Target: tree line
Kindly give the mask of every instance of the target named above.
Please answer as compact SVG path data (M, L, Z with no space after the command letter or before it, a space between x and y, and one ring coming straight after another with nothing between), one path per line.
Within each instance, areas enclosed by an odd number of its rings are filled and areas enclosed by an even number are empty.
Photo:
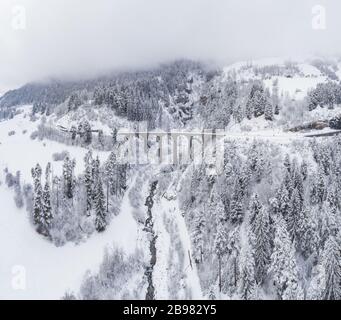
M53 175L51 164L48 163L44 172L39 164L32 168L33 187L32 196L32 207L30 211L33 223L38 233L61 245L68 241L78 241L82 237L82 233L88 236L94 231L101 232L105 231L112 216L117 213L119 204L127 187L127 165L123 164L118 164L115 151L113 151L106 162L102 166L98 157L94 158L91 151L88 151L84 159L84 172L76 178L75 171L76 162L67 156L64 160L63 165L63 171L61 176Z

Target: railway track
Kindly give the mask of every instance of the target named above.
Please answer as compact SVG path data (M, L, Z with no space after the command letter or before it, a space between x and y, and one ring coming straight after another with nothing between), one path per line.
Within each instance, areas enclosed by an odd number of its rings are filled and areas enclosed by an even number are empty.
M339 131L336 131L324 133L314 134L306 135L304 136L310 138L319 137L329 137L339 135L341 134L341 130L337 130Z

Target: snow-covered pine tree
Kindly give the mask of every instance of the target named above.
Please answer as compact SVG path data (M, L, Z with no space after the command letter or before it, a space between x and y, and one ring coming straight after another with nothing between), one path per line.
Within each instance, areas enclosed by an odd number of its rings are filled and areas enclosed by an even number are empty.
M117 100L117 111L119 115L126 115L127 111L127 104L128 100L127 97L128 91L125 87L121 87L119 91L117 91L117 96L116 94ZM143 120L141 119L133 119L136 120Z
M72 93L68 101L68 111L75 110L80 106L82 105L82 102L80 98L78 93L74 92L76 93Z
M288 217L290 210L290 201L289 192L284 182L282 184L278 190L276 196L278 208L278 213L280 213L282 217L286 219Z
M323 174L328 176L330 173L332 158L331 153L332 155L332 150L330 146L328 145L319 145L318 152L318 162L320 169L321 170Z
M231 202L230 206L229 219L232 223L237 224L241 224L244 218L243 205L243 199L241 187L238 181L237 181L234 188Z
M97 155L96 159L93 159L91 165L92 185L92 207L95 211L95 215L96 213L96 197L98 192L96 188L98 187L99 180L101 179L100 166L101 165L100 162L99 158ZM104 190L103 192L103 197L104 195ZM102 185L102 180L101 183Z
M194 226L192 234L192 236L194 247L194 258L196 263L202 263L203 259L204 249L204 236L206 225L205 213L202 209L198 209L195 213L194 218Z
M261 212L263 208L262 204L260 203L258 194L254 194L251 199L250 203L249 214L249 222L252 232L254 232L254 224L257 217Z
M341 300L341 247L340 242L332 236L326 241L323 257L323 262L325 270L325 288L323 294L323 298L326 300Z
M52 167L50 162L48 162L46 166L45 173L45 180L49 185L51 181Z
M100 161L98 155L95 160L94 158L92 161L92 166L91 164L92 170L92 174L94 187L94 189L97 182L97 181L100 177Z
M235 121L238 123L242 122L246 115L245 114L245 110L243 109L241 104L236 104L233 109L233 114L232 114Z
M252 119L253 116L258 117L264 114L264 110L266 103L266 97L263 86L261 82L255 82L252 86L250 92L246 105L246 115L249 120Z
M254 112L254 117L259 117L263 115L265 111L265 108L268 103L266 95L264 91L259 90L258 92L257 90L253 98Z
M259 285L263 284L268 272L268 267L270 262L271 248L270 235L271 237L270 230L269 215L268 211L264 208L260 207L258 214L256 214L254 219L250 227L250 233L251 231L250 240L250 244L253 248L255 264L255 279Z
M45 174L45 184L44 189L42 195L42 211L41 224L42 232L45 236L49 236L49 230L50 230L53 218L51 200L51 189L50 185L51 171L51 163L48 163L46 167Z
M298 195L298 196L302 203L303 203L304 199L304 190L303 177L301 173L301 171L298 165L294 161L293 169L291 174L292 178L292 187L297 189ZM300 208L302 208L301 206Z
M316 187L316 196L317 204L322 205L322 204L324 201L326 196L326 192L325 177L321 169L319 169L317 175L317 179L315 187Z
M93 152L89 151L88 152L85 156L84 161L85 165L84 182L85 187L86 191L86 214L88 217L91 216L91 211L93 204L93 197L94 199L93 193L94 183L93 178L92 161L93 163L92 153Z
M317 194L317 179L318 178L314 177L310 180L309 189L309 201L312 206L316 205L320 202L319 201Z
M272 99L272 105L274 112L275 115L279 115L280 111L279 96L278 79L277 79L273 81L272 92L271 101Z
M227 219L224 207L222 201L219 199L215 209L216 209L215 212L217 220L216 224L217 226L216 235L214 241L214 247L216 254L218 258L218 262L219 284L219 291L223 290L222 289L222 257L226 254L227 250L228 239L227 236L227 228L226 230L227 223Z
M126 164L120 164L117 169L118 171L118 176L119 186L118 193L122 195L127 188L127 173L128 165Z
M254 111L253 109L252 100L248 100L245 107L245 115L248 120L251 120L253 116Z
M16 173L14 189L15 189L15 198L14 198L16 205L18 208L22 208L24 205L24 201L22 192L21 181L21 175L20 171L17 171Z
M240 294L242 299L247 300L251 300L254 295L254 291L256 290L255 269L254 252L250 244L245 244L245 246L242 250L241 264L240 279Z
M303 206L303 204L299 194L298 190L295 188L292 193L289 205L289 209L288 213L285 217L287 223L288 229L290 235L292 240L294 241L298 238L299 238L298 230L299 226L299 219Z
M96 216L95 219L95 227L98 232L102 232L106 229L108 221L107 220L107 214L105 208L105 199L102 182L101 178L99 177L96 182L95 189L95 195L94 208Z
M98 86L98 87L95 88L93 96L94 104L97 105L102 105L104 102L104 93L103 88L102 88Z
M37 230L40 234L41 230L41 223L43 220L42 196L43 194L41 180L42 171L41 167L38 163L33 169L32 167L31 173L34 180L34 187L33 208L33 221L36 226L37 226Z
M223 224L226 224L228 220L228 218L225 207L222 196L220 195L219 195L217 200L215 208L216 214L217 219ZM217 190L216 192L218 192Z
M273 121L274 119L274 113L272 104L268 101L265 106L265 112L264 110L265 119L269 121Z
M299 282L297 265L295 257L295 252L294 247L290 239L290 237L284 218L278 217L276 225L277 225L276 232L275 231L274 249L271 258L270 272L273 277L273 281L279 298L284 300L289 299L291 300L303 298L303 292Z
M248 174L252 177L254 177L254 180L258 183L260 183L262 179L264 173L265 163L262 151L257 144L258 143L253 143L248 152L247 165Z
M53 218L51 202L51 192L50 185L48 181L46 181L44 188L42 200L43 210L43 219L42 224L44 231L44 235L47 236L49 235L49 230L50 230Z
M227 234L227 249L228 259L226 262L226 266L224 266L224 269L227 270L227 274L225 276L225 282L227 285L227 291L235 293L238 289L239 280L240 272L240 268L238 267L240 264L240 255L241 251L240 234L240 226L238 225L230 230Z
M330 186L327 191L326 202L328 206L330 209L331 213L336 214L338 210L339 206L338 196L337 192L337 188L334 184Z
M220 257L226 253L227 247L227 233L226 226L227 220L225 210L222 201L220 200L216 206L215 210L216 218L217 222L216 220L217 229L214 244L215 251L218 257Z
M106 176L111 196L112 195L117 195L117 194L119 187L118 167L117 162L116 154L113 150L113 152L111 152L105 166Z
M87 145L91 144L92 140L92 129L90 124L89 121L85 120L83 120L79 126L79 130L82 142L86 145Z
M313 215L313 212L304 207L303 207L299 214L297 221L297 230L296 228L297 238L296 247L306 259L313 254L317 256L319 252L319 244L320 240L318 232L317 217Z
M76 166L75 160L70 160L67 156L64 161L63 168L63 180L64 194L68 199L72 199L74 194L75 179L74 172L75 164Z
M334 211L327 202L323 202L322 206L318 207L318 231L320 239L320 246L324 246L327 240L331 237L335 237L338 235L340 228L340 211L338 210Z

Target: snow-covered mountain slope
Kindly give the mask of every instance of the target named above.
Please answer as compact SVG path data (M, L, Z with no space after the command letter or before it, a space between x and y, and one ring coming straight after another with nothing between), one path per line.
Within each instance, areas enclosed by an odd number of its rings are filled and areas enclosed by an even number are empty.
M34 141L31 137L32 133L36 131L40 121L38 120L34 122L30 121L29 117L31 110L31 106L25 106L21 108L21 113L12 119L0 122L0 152L1 156L0 163L2 170L8 168L10 172L20 171L25 182L31 182L31 169L38 161L45 165L49 162L53 162L53 167L56 174L61 174L62 162L54 162L52 156L55 153L66 151L70 153L77 161L78 166L75 170L79 173L83 170L82 165L86 150L79 147L70 147L63 144L51 141L47 142L36 139ZM98 155L103 159L107 154L99 152ZM10 135L12 131L14 135Z
M133 252L139 245L138 239L140 231L132 215L128 197L129 189L122 202L122 214L116 217L110 227L105 234L96 235L86 242L78 245L70 244L60 247L56 247L46 240L37 235L30 222L26 210L17 208L13 200L13 191L7 188L5 184L4 168L8 168L11 172L20 171L25 183L31 182L31 168L38 162L45 166L48 162L52 162L54 172L61 172L62 163L53 162L52 154L58 152L67 150L71 156L78 160L76 169L79 173L82 169L83 158L86 152L84 148L67 146L52 141L44 142L30 139L30 134L36 129L37 123L29 121L30 107L23 107L23 113L8 121L0 122L0 169L1 173L0 198L1 207L0 224L1 261L0 266L0 299L60 299L67 290L78 291L85 273L89 269L96 272L103 257L104 249L108 246L116 245L123 248L127 254ZM16 265L25 269L26 285L26 290L17 290L12 286L16 273ZM14 130L16 134L9 137L8 132ZM98 155L104 158L108 155L103 152ZM28 130L24 135L23 130Z
M76 159L76 174L80 173L84 170L83 165L83 159L87 151L85 148L67 145L46 139L42 141L30 137L32 133L36 131L40 121L31 121L29 116L31 112L31 106L25 106L20 109L20 113L12 119L0 122L0 182L0 201L2 208L0 215L0 238L2 257L0 265L0 299L60 299L66 291L77 293L88 270L94 274L98 271L106 247L122 248L126 255L133 254L137 248L145 253L145 260L149 257L147 236L143 228L143 224L139 224L134 217L134 209L130 198L136 183L136 177L142 176L149 171L145 169L137 170L128 182L129 187L126 191L121 203L119 215L114 218L105 233L93 236L84 243L76 244L68 244L61 247L56 247L47 240L41 237L35 232L25 209L18 209L15 204L13 190L8 188L5 183L5 168L10 172L20 171L23 184L32 182L31 170L38 161L43 168L51 161L54 174L62 174L62 161L53 161L53 154L67 151L71 157ZM160 291L163 285L171 284L173 280L173 274L167 272L171 256L172 245L166 241L168 232L165 228L165 218L171 219L177 229L177 235L181 237L180 244L184 246L182 253L185 261L181 270L186 276L183 287L186 292L183 297L201 297L200 283L194 269L189 269L188 251L190 252L190 243L184 221L176 204L166 206L160 203L155 208L155 226L158 237L157 246L157 260L154 277L157 298L164 299L172 297L167 288L164 294ZM12 285L18 267L24 270L25 289L21 290ZM143 186L139 187L143 199L147 198L151 176L146 175ZM70 126L75 116L70 115L58 120L54 123ZM108 156L110 152L94 152L104 161ZM52 124L54 120L53 116L46 122ZM181 298L181 294L172 298ZM141 281L145 275L140 274ZM156 169L148 175L153 175ZM12 130L15 134L9 135ZM142 206L139 210L145 211Z
M314 59L293 60L289 58L270 58L264 59L240 62L233 64L224 68L224 76L227 77L234 73L239 81L263 80L266 87L271 91L272 87L274 81L278 81L279 92L282 96L289 95L291 99L300 100L305 98L309 90L316 88L317 84L324 83L329 80L328 75L320 71L314 64ZM336 74L340 75L340 70L336 70ZM341 80L340 76L337 80Z
M324 283L328 270L325 266L334 261L330 256L328 262L321 257L333 253L333 237L338 237L341 206L337 202L341 188L337 169L340 163L341 145L338 137L310 139L308 134L338 132L328 127L330 119L340 114L338 97L309 111L307 93L322 83L339 85L341 64L336 61L322 61L315 59L296 61L285 59L271 59L237 63L215 72L207 72L191 65L182 64L146 74L126 75L114 82L88 84L88 88L74 91L65 84L66 100L56 105L38 101L31 105L7 107L8 102L30 97L29 89L12 93L3 100L0 116L0 298L5 299L59 299L69 290L71 297L83 299L224 299L321 298L330 284ZM209 164L211 145L193 151L192 157L203 156L200 163L189 162L185 165L151 163L125 166L118 162L128 157L129 153L119 153L119 147L126 145L126 140L117 142L116 129L134 130L146 119L151 131L198 134L206 127L226 130L213 141L224 146L223 169L216 171L213 164ZM51 205L54 221L60 222L50 225L44 212L42 226L34 218L46 209L47 203ZM17 291L14 285L18 270L24 270L26 289ZM292 128L324 119L322 128L311 127L293 132ZM146 146L151 155L158 154L158 141L152 137ZM24 196L24 207L16 206L17 188ZM179 147L183 152L192 142L185 138ZM45 188L50 189L51 202L39 196L48 194ZM49 162L52 168L46 175L41 173ZM12 177L20 170L21 184ZM52 232L45 235L36 225ZM62 229L55 240L56 225ZM75 168L70 164L68 157L75 160ZM291 259L288 265L280 258ZM291 291L281 292L287 285ZM39 99L41 90L34 92ZM256 246L265 243L265 249ZM143 142L135 137L136 144Z

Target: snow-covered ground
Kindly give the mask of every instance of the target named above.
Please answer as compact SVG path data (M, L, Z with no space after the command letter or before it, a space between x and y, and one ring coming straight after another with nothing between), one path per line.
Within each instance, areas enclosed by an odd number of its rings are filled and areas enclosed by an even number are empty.
M63 247L58 248L38 235L29 223L26 211L17 209L13 200L13 193L3 185L0 188L0 201L1 205L0 220L0 239L1 245L0 250L1 254L0 271L0 299L60 299L67 290L78 292L81 282L86 271L90 270L96 272L103 258L103 253L106 246L116 245L123 248L127 254L133 253L136 247L139 229L131 214L131 210L127 196L123 199L122 210L119 216L115 217L105 233L92 236L87 242L79 245L68 244ZM26 285L26 290L16 290L16 286L11 283L16 280L18 266L25 269Z
M105 135L112 135L112 127L121 128L125 128L129 127L129 122L125 118L119 117L114 114L111 109L103 107L96 107L92 105L73 110L59 117L52 114L49 118L49 123L55 127L60 126L64 126L65 128L69 128L73 125L77 127L83 119L87 119L94 130L98 129L102 130ZM89 120L89 116L97 120Z
M38 161L44 169L48 162L52 162L52 169L55 174L61 174L62 162L54 162L52 154L67 151L76 161L76 174L83 171L83 160L87 150L81 147L69 146L50 140L33 140L29 137L38 128L39 120L33 122L29 120L30 106L21 107L22 112L12 119L0 122L0 282L0 299L58 299L68 290L77 293L87 269L96 272L103 258L104 249L114 244L122 248L126 254L134 253L136 248L143 248L143 252L148 253L148 243L141 225L136 222L128 194L135 184L135 176L129 183L129 187L123 199L119 215L115 217L106 231L102 234L95 234L84 243L78 245L70 244L58 248L37 234L31 226L25 209L20 210L15 206L13 190L8 189L4 182L5 178L4 169L8 168L11 173L21 171L22 183L31 183L31 169ZM156 263L153 270L153 280L155 287L155 296L159 299L171 299L169 288L175 270L183 275L181 285L188 292L178 293L179 297L203 298L195 263L190 264L191 242L187 227L174 192L174 197L164 196L156 200L153 208L154 228L157 236L156 245L157 252ZM285 132L277 121L270 122L260 117L252 120L246 119L237 124L230 123L223 138L236 140L242 143L251 142L255 139L275 143L287 148L292 142L301 141L309 134ZM320 82L325 82L326 78L318 69L308 63L301 62L297 64L300 72L292 77L279 76L264 79L264 85L270 89L274 80L278 80L278 85L281 93L289 95L291 99L299 100L304 98L308 91ZM112 126L129 128L129 123L118 117L106 117L105 111L95 109L89 111L96 115L91 123L92 127L103 129L105 134L110 134ZM87 114L80 108L61 117L51 116L48 120L48 124L69 127L78 123ZM254 73L247 68L243 71L248 62L240 62L224 69L224 77L235 69L240 79L256 79ZM336 115L337 111L318 108L309 114L310 119L323 119ZM184 265L174 265L180 261L172 260L174 253L174 233L178 234L182 250L175 255L183 255ZM18 276L18 270L25 270L26 286L25 290L17 290L13 283ZM284 65L285 58L253 62L251 66ZM140 192L143 200L147 197L151 175L144 182ZM98 155L102 162L108 158L108 152L95 152L94 156ZM332 130L326 129L315 133L326 133ZM337 74L341 78L340 70Z
M184 263L182 271L185 276L182 283L183 287L189 290L191 299L202 299L202 293L199 279L195 263L190 261L188 253L191 255L191 240L183 217L179 208L177 199L168 199L162 196L161 200L154 205L155 219L155 225L154 227L158 236L156 243L157 249L157 262L154 268L153 278L156 285L156 299L175 299L169 295L168 284L173 281L171 268L180 269L180 264L178 260L171 260L170 254L171 242L170 235L165 225L166 222L171 220L172 226L180 237L182 248L181 252L177 252L177 254L183 254L184 258ZM183 296L181 297L181 292L179 297L184 299L189 297Z
M38 121L33 122L29 120L29 115L31 108L28 106L22 108L23 112L12 119L0 122L0 169L8 168L10 172L14 173L18 170L20 170L24 182L31 182L31 168L35 166L38 161L44 168L48 162L52 163L53 172L56 174L61 174L62 162L53 162L52 155L59 152L68 151L72 158L76 159L76 173L80 173L83 169L83 160L87 150L83 148L74 146L69 146L53 141L41 141L37 139L33 140L29 136L37 129ZM99 156L100 160L105 160L109 154L105 152L94 152L95 156ZM14 130L15 135L8 135Z
M132 253L141 241L137 241L140 231L133 217L128 197L129 189L123 199L121 213L114 218L110 226L105 233L93 235L87 242L79 245L68 244L63 247L58 248L38 235L30 224L27 213L25 209L18 210L13 199L13 191L8 189L4 182L4 170L7 166L11 172L21 171L24 182L31 182L30 171L37 161L43 166L52 160L52 153L67 150L77 161L78 165L76 169L81 172L85 149L67 146L51 141L44 142L30 139L31 132L35 130L37 124L29 121L24 112L13 119L8 121L0 122L0 179L1 183L0 190L0 251L1 255L0 262L0 299L59 299L68 290L78 292L84 274L88 269L96 271L103 257L104 248L114 244L123 248L127 254ZM16 280L18 275L18 270L25 270L26 284L26 290L16 290L16 286L11 283ZM61 162L53 162L53 168L56 172L61 170ZM8 137L8 132L13 130L17 131L15 135ZM108 155L103 153L99 155L104 159ZM26 135L21 132L27 130Z
M278 58L271 58L240 62L231 65L224 68L224 77L226 78L231 72L235 73L238 80L263 80L265 87L271 91L272 87L274 81L278 81L279 94L283 96L287 95L291 98L297 100L301 100L307 95L308 91L315 88L318 83L326 82L328 78L319 71L315 66L311 65L307 59L303 59L296 64L299 71L297 74L289 77L285 75L277 76L273 76L269 78L262 79L261 75L256 75L253 68L260 68L268 66L275 66L284 67L287 62L292 60L289 58L284 58L280 57Z
M54 162L51 154L66 150L76 161L76 173L80 173L83 169L83 159L87 150L81 147L69 146L49 140L32 140L29 135L36 130L39 121L31 122L28 117L32 107L27 106L22 108L22 113L9 120L0 122L0 202L1 206L0 215L0 299L60 299L66 291L78 292L83 278L87 270L97 272L103 257L104 249L108 246L115 245L122 248L126 254L132 254L137 247L148 253L145 235L141 227L133 217L133 212L128 195L135 182L134 176L129 183L130 187L126 192L122 202L120 214L113 219L108 229L102 234L94 235L84 243L77 245L70 243L62 247L58 248L37 234L30 224L26 210L17 208L13 199L14 195L13 190L9 189L4 182L5 178L4 169L7 168L13 173L20 169L23 183L31 183L31 169L38 160L43 168L50 161L55 174L61 174L62 162ZM167 273L171 243L163 221L166 216L173 220L178 229L186 261L184 286L190 291L190 295L194 298L201 298L201 292L199 280L195 267L190 268L187 253L191 251L190 240L184 220L181 214L176 201L169 201L163 198L153 210L157 235L157 261L153 277L155 284L157 298L164 299L169 298L167 284L171 280L171 274ZM18 290L13 282L19 277L23 269L25 273L25 290ZM148 191L148 179L142 188L142 195L146 198ZM95 153L103 160L109 155L105 152ZM15 135L7 135L11 131L15 131Z
M271 91L272 85L274 80L278 80L279 92L283 95L288 94L292 98L299 100L303 99L307 94L310 90L316 88L318 83L322 83L326 81L326 77L321 75L316 77L296 76L292 78L283 77L277 76L269 79L264 80L265 87L269 88Z

